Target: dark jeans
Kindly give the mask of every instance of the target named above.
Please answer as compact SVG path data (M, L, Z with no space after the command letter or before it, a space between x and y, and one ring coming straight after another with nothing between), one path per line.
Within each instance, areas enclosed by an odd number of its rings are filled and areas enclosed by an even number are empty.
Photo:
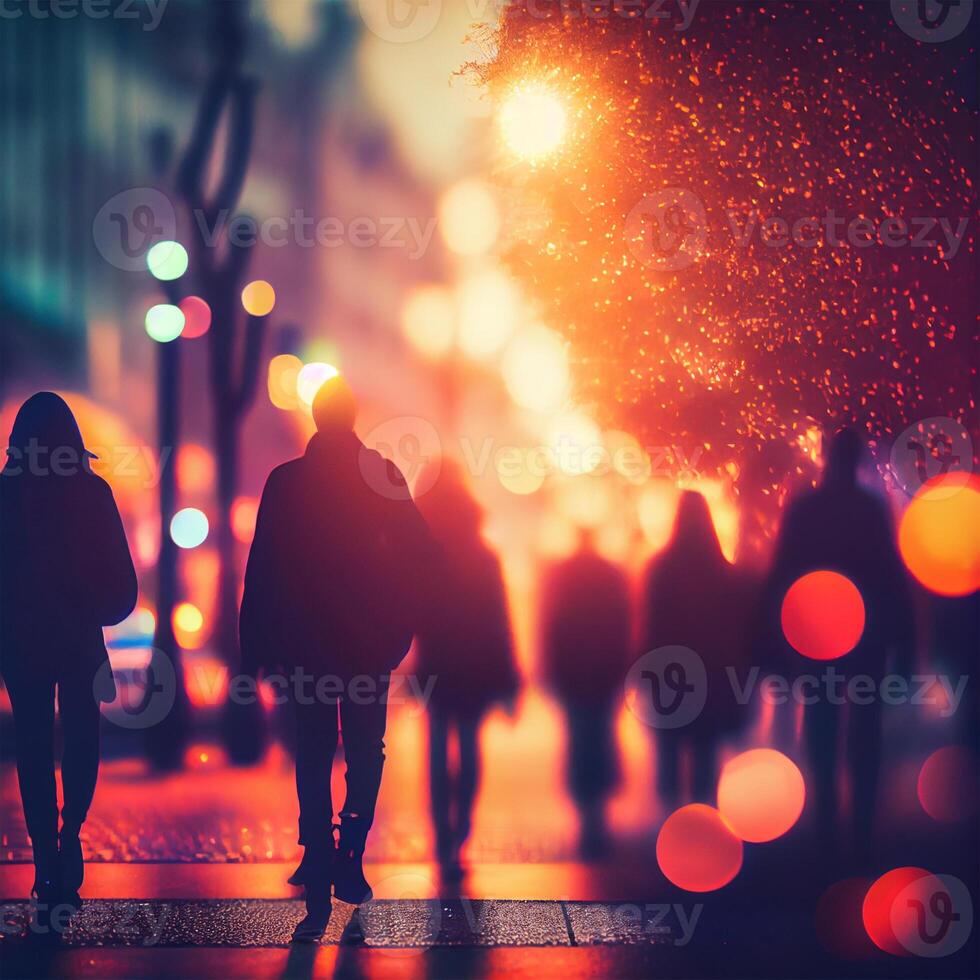
M470 832L473 806L480 779L480 760L478 746L478 734L481 717L470 717L438 707L429 707L429 749L430 795L437 849L442 856L464 843ZM455 774L449 773L448 742L452 731L456 732L459 765Z
M62 759L63 822L69 830L76 832L84 822L95 791L100 755L100 705L93 692L92 679L88 672L79 670L46 677L5 677L15 722L17 772L27 828L34 850L35 864L52 860L57 851L58 811L55 771L54 708L56 687L64 743Z
M361 698L349 684L345 689L350 693L324 701L312 698L312 703L302 703L294 696L293 701L296 724L296 780L299 805L299 844L306 846L326 845L331 838L333 807L331 792L331 770L338 743L338 735L342 730L346 770L346 797L341 815L356 815L364 819L361 825L365 832L372 823L383 770L388 686L386 675L379 679L371 694Z

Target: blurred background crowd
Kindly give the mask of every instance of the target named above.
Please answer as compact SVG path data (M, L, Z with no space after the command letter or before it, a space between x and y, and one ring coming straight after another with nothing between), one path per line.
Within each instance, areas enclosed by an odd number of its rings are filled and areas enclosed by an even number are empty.
M595 388L607 354L584 353L547 319L522 274L522 247L539 231L540 213L506 182L562 136L562 110L534 89L496 107L464 65L491 59L494 11L447 3L425 35L396 44L367 4L294 0L216 4L136 4L137 18L5 19L0 32L4 132L1 139L2 432L27 394L47 387L65 396L121 510L141 583L136 612L106 633L120 694L105 710L106 758L84 846L93 860L275 861L295 857L289 722L267 696L251 710L229 708L226 691L237 666L235 623L242 574L264 480L273 466L300 453L313 430L309 407L320 382L341 372L361 401L360 437L399 464L448 559L445 616L417 646L399 673L437 678L430 701L391 706L387 773L369 859L439 862L449 878L471 864L653 858L657 827L681 804L716 804L721 767L747 749L775 748L802 770L813 839L850 854L855 872L878 872L892 855L911 864L966 833L976 802L976 687L952 704L940 674L955 684L975 663L980 488L972 475L975 404L967 391L949 395L948 410L884 439L873 429L832 443L840 413L799 415L772 428L753 453L722 461L691 429L630 427L612 386ZM870 709L778 707L755 690L737 699L726 666L745 684L753 669L793 679L857 648L846 669L881 680L890 669L932 678L921 700ZM708 704L681 728L653 722L635 700L681 693L687 677L672 662L629 674L642 653L675 645L693 650L707 677ZM173 704L154 726L133 723L149 667L174 666ZM28 860L12 766L4 759L2 861ZM804 582L795 607L786 606L789 587L830 566L838 578ZM789 789L773 808L803 806L802 790ZM246 243L208 244L216 226ZM268 791L254 792L255 766ZM939 840L947 823L963 834Z

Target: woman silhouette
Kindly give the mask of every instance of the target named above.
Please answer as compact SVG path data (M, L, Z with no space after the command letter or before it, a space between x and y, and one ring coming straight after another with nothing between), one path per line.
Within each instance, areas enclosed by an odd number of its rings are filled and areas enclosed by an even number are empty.
M680 498L671 540L648 566L644 586L644 651L676 644L690 649L704 662L707 682L706 703L699 715L683 728L657 730L658 792L668 811L679 803L683 794L682 758L689 762L693 797L698 802L713 803L718 749L722 740L737 733L745 722L745 707L737 700L726 669L740 670L747 656L747 636L755 588L742 569L730 564L723 554L707 502L700 493L685 490Z
M441 552L430 571L433 601L417 632L417 672L424 685L435 679L428 706L429 734L430 792L438 861L447 881L461 877L460 852L470 832L472 811L480 782L479 731L484 715L494 703L504 702L511 710L519 688L504 584L499 559L481 538L482 513L458 467L446 459L433 482L424 474L419 484L433 486L419 501L419 507ZM449 743L455 735L458 763L454 771L450 764Z
M94 793L99 761L100 700L111 700L115 695L101 628L124 619L136 604L137 582L122 523L109 486L92 472L79 429L68 405L52 392L39 392L22 404L11 431L6 463L0 475L0 665L13 708L18 778L28 832L32 841L35 870L34 894L47 908L60 901L75 905L84 874L79 833ZM54 758L54 702L56 689L64 740L62 767L63 810L60 836Z

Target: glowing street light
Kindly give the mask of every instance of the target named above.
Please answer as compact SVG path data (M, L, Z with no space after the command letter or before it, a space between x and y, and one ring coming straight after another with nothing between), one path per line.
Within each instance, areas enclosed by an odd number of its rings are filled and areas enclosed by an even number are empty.
M179 307L171 304L158 304L151 307L145 315L145 330L152 339L160 343L168 343L179 337L184 329L186 320L185 315Z
M178 242L168 240L160 242L151 247L146 256L147 267L152 275L160 281L173 281L183 276L188 267L188 255L185 248Z
M170 529L171 538L181 549L192 549L198 547L206 540L209 530L209 523L205 514L197 508L188 507L177 512L171 520Z
M276 297L274 289L266 280L254 280L246 285L242 291L241 297L242 305L248 314L259 317L268 315L275 306Z
M178 306L185 317L185 325L181 335L186 339L194 339L203 336L208 330L211 324L212 313L209 305L205 300L197 296L191 295L181 300Z
M428 358L437 359L449 353L454 340L456 311L452 295L445 287L433 284L417 286L409 293L402 308L401 321L403 333L416 350Z
M319 389L325 381L338 375L339 371L332 365L322 362L311 362L304 365L297 375L296 390L300 401L307 406L311 406Z
M516 156L533 162L549 155L555 151L565 136L567 125L567 116L564 104L547 86L539 83L528 82L518 85L502 104L498 117L499 127L504 140Z
M274 356L269 362L268 371L268 392L271 403L276 407L282 410L293 410L299 407L297 388L298 377L303 367L303 363L296 355L286 353Z
M486 184L478 180L468 179L459 182L448 189L440 200L438 209L439 227L443 238L450 249L459 255L472 256L484 254L490 250L496 242L501 226L500 214L493 196Z

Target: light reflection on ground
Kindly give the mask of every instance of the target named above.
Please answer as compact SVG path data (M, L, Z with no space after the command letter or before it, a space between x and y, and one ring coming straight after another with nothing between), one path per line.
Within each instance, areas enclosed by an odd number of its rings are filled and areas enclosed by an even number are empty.
M188 753L189 769L177 775L152 775L140 759L112 759L103 763L98 789L85 831L86 857L96 861L139 861L272 862L293 860L296 855L296 806L291 757L276 744L257 768L243 770L225 765L221 748L203 742ZM532 689L522 697L515 720L498 711L488 717L482 731L483 785L477 804L468 858L476 864L561 862L574 859L577 829L574 809L564 788L564 735L559 712L552 702ZM425 862L433 856L428 811L427 734L424 714L414 703L390 708L385 774L367 858L375 862ZM625 710L617 723L625 780L609 809L612 831L631 848L650 851L659 815L652 801L652 753L647 734ZM7 762L0 769L0 803L3 819L1 861L31 859L18 796L14 767ZM338 758L333 775L336 808L343 795L343 760Z

